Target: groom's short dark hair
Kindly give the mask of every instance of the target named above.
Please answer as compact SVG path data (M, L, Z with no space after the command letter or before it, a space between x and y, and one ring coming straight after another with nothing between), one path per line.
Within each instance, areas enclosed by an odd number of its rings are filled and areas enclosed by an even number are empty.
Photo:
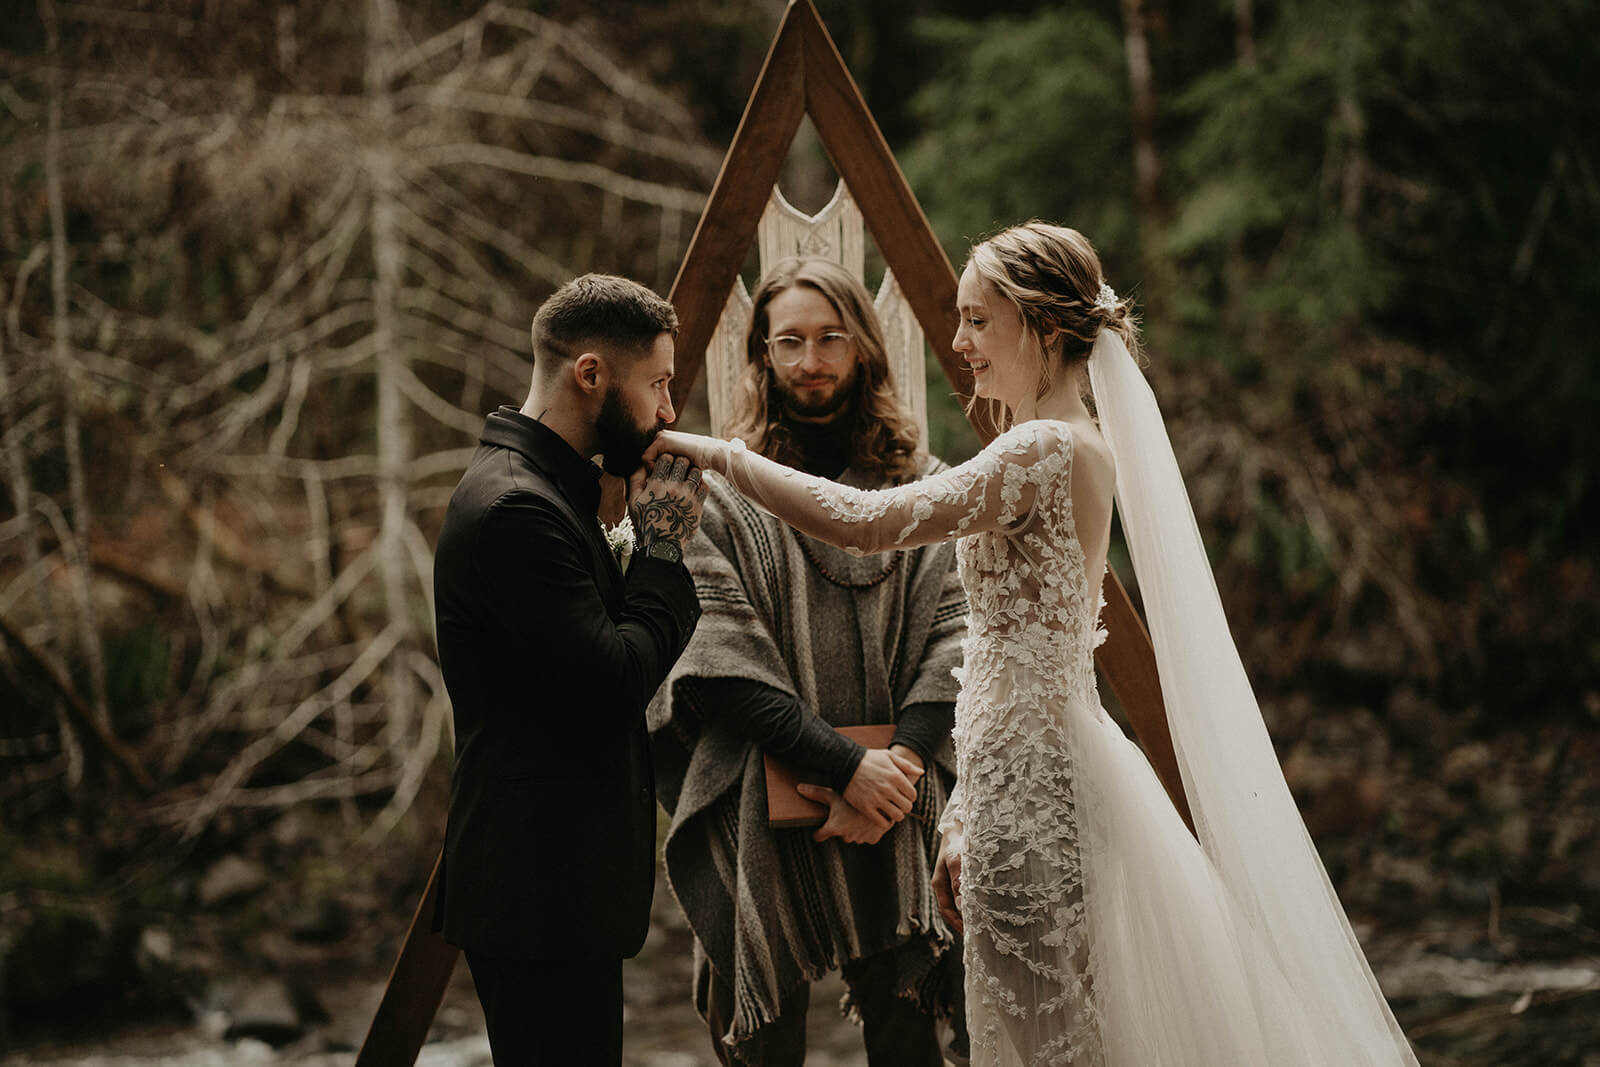
M678 319L673 306L650 289L627 278L590 272L561 285L537 310L531 330L535 368L545 368L558 361L571 360L587 349L598 348L619 356L644 355L662 333L677 334Z

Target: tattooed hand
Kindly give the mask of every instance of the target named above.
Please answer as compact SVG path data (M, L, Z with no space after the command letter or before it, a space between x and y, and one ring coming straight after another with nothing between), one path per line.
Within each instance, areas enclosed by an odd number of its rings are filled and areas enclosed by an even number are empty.
M632 480L629 509L639 550L644 551L657 539L674 542L681 551L691 538L698 526L706 493L699 468L692 466L688 458L663 453L657 456L653 467L646 475L643 470Z

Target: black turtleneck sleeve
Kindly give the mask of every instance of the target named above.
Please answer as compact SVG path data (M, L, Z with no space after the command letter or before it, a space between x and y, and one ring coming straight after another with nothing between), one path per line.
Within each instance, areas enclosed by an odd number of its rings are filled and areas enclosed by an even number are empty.
M866 751L855 741L839 733L797 698L755 680L733 677L692 679L693 697L704 717L722 722L770 754L821 773L836 792L844 792Z
M911 703L902 709L890 745L902 745L914 752L921 758L924 768L932 768L933 755L951 734L954 720L954 703L950 701Z

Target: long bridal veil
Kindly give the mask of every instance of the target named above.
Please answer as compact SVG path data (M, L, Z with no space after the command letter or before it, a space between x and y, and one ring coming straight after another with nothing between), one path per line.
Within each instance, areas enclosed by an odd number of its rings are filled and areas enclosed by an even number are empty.
M1353 1065L1418 1063L1384 998L1295 806L1231 636L1199 530L1153 393L1119 334L1102 328L1088 364L1101 427L1116 460L1116 503L1143 599L1174 746L1199 840L1233 901L1242 925L1282 977L1326 1062Z

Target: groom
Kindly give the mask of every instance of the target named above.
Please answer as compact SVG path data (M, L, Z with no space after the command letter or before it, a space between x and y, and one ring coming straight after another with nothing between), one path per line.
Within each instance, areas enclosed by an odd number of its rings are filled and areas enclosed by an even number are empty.
M622 960L637 953L645 938L654 883L655 799L644 711L697 625L700 606L681 552L699 524L703 495L698 471L665 457L647 476L641 468L642 451L674 414L669 394L677 319L672 306L641 284L592 273L565 284L539 308L532 326L534 365L530 391L520 411L506 406L489 415L477 450L450 501L435 553L437 647L454 714L456 749L438 917L446 941L463 948L486 1018L492 1054L499 1064L621 1064ZM624 575L597 518L601 469L588 459L598 453L609 473L626 476L637 545Z

